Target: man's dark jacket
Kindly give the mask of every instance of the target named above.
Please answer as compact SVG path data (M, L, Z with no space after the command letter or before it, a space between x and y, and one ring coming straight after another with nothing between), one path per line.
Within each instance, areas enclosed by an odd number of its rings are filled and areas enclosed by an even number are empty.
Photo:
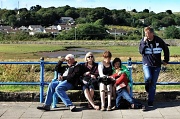
M155 35L153 41L144 41L144 39L142 39L139 46L139 51L141 55L142 53L143 59L142 58L143 65L151 66L160 67L162 62L161 58L161 54L162 50L164 53L164 57L163 61L167 63L169 62L169 55L170 55L168 46L167 45L160 37L156 36Z
M76 87L80 81L80 76L82 76L82 72L81 68L82 70L82 65L78 63L75 61L72 66L69 67L67 64L63 64L62 60L61 62L60 60L57 65L55 67L55 71L56 71L62 75L63 77L63 80L68 80L66 81L70 83L75 87ZM66 70L67 70L69 69L67 76L63 76L63 74Z

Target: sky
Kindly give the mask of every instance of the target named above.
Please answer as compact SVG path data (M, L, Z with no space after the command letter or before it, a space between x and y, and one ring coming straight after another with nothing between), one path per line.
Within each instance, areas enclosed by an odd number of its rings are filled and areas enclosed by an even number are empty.
M126 9L127 11L131 11L132 9L136 9L138 13L139 12L142 11L145 9L149 9L150 11L154 11L155 13L164 12L167 10L171 10L173 12L180 12L180 6L179 8L180 2L180 0L0 0L1 2L1 9L12 9L12 10L16 8L27 8L28 10L33 6L39 5L44 8L53 7L51 6L58 7L62 7L66 5L69 5L70 7L81 8L92 8L101 7L105 7L111 10L114 9L120 10L122 9Z

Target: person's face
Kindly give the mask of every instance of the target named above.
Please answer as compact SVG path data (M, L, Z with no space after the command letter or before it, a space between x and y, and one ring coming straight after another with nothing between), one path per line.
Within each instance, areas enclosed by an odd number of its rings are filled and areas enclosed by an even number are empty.
M145 30L145 35L148 39L152 40L154 35L154 33L153 33L148 30L146 32Z
M71 66L74 62L75 60L73 58L69 58L69 56L66 60L68 66Z
M86 58L87 62L93 62L94 58L94 56L92 55L87 56L87 60Z
M110 57L104 57L104 62L106 63L110 63L111 59Z
M114 65L115 70L116 69L120 68L120 62L115 62Z

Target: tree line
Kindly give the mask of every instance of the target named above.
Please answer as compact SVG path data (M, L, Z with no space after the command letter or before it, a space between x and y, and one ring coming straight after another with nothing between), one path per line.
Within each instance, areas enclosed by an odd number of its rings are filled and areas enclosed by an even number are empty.
M0 10L0 20L1 24L4 24L9 25L15 28L18 27L22 26L37 25L47 26L54 25L58 24L61 17L72 17L75 21L76 24L89 24L88 26L89 30L91 28L96 29L96 30L92 32L97 32L97 27L91 24L94 23L99 22L101 26L108 25L128 26L130 27L141 28L145 26L151 26L158 31L160 27L169 27L171 28L167 29L172 31L175 30L178 35L174 35L173 38L178 38L180 35L179 30L174 26L180 26L180 15L178 14L174 14L171 10L167 10L164 12L156 13L147 9L145 9L142 11L138 12L134 9L130 11L126 11L125 9L118 10L116 9L110 10L104 7L90 8L79 8L71 7L68 5L60 7L55 7L43 8L39 5L35 5L37 6L33 6L28 10L25 8L11 10L3 9ZM99 26L98 28L100 32L99 34L98 39L104 38L103 35L104 34L106 29ZM70 39L74 39L74 31L72 31L71 35L65 36L62 38L71 36ZM166 33L171 35L164 35L164 37L168 38L172 37L171 33L170 34L168 30ZM82 37L85 39L94 39L95 36L91 35L92 38L86 38ZM83 36L83 34L82 34L78 36ZM59 36L59 38L61 37L63 36Z
M39 5L35 5L37 6L33 6L28 10L25 8L11 10L3 9L0 10L0 17L1 23L7 24L13 26L13 27L22 26L27 26L31 24L36 25L48 26L50 25L57 24L60 18L63 17L72 17L76 22L76 24L89 23L91 23L97 21L98 19L102 19L103 23L109 25L118 25L135 27L148 26L153 26L156 28L161 27L165 27L173 25L177 25L180 26L180 15L178 14L173 14L171 10L166 10L165 12L155 13L146 9L140 12L138 12L134 9L130 11L126 11L125 9L117 10L116 9L110 10L104 7L90 8L77 8L71 7L67 5L62 7L55 7L43 8ZM143 23L138 19L144 19L144 23Z

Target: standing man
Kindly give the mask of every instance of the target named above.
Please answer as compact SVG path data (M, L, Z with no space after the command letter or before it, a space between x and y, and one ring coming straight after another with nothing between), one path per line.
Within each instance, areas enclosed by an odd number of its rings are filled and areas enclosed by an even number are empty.
M59 76L58 80L50 83L48 87L47 94L45 101L43 106L38 106L37 109L49 111L52 102L53 94L56 93L57 95L62 101L66 106L67 108L68 106L71 111L74 111L76 107L74 106L66 93L66 91L71 89L76 86L79 81L81 75L81 65L76 62L74 56L75 55L69 54L65 56L67 57L61 59L56 66L55 69L58 73L62 74L63 75ZM67 63L67 65L66 66L62 66L62 65L65 60Z
M145 89L148 94L148 107L153 107L153 105L156 89L156 84L160 71L161 68L161 64L166 65L168 65L167 64L169 60L169 49L166 43L159 37L154 34L154 32L153 28L150 27L146 27L144 28L145 36L141 41L139 47L139 51L142 56L143 68L145 84ZM165 59L161 60L161 53L163 49L164 54L164 58Z

